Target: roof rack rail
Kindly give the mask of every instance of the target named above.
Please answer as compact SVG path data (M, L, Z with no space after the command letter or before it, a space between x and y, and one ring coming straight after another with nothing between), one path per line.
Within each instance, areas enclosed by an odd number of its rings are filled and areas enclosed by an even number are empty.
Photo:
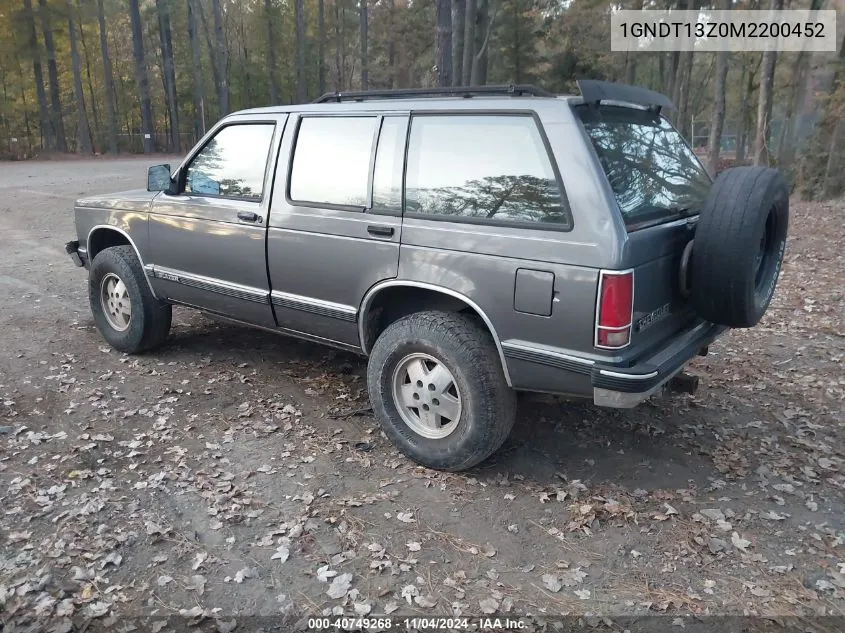
M662 94L642 87L599 80L577 80L578 87L585 102L589 103L598 104L603 101L610 101L631 103L644 106L658 114L662 108L673 109L674 105L668 97Z
M517 84L509 85L493 85L462 87L447 87L375 90L363 91L335 92L325 93L312 103L323 103L349 101L364 101L370 99L397 99L421 97L458 96L467 98L484 95L526 96L547 97L557 97L554 93L532 85Z

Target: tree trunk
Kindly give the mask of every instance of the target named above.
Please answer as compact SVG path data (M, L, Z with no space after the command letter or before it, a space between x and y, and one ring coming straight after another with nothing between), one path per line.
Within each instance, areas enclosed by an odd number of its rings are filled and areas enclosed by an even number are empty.
M360 37L361 59L361 90L369 90L368 48L368 13L367 0L360 0Z
M140 98L141 114L141 132L143 136L143 153L150 153L154 152L153 124L149 83L143 44L143 34L139 6L139 0L129 0L130 17L133 45L133 54L136 78Z
M629 51L626 57L625 72L625 84L634 85L636 81L637 54ZM635 0L631 9L634 10L642 10L644 4L644 0Z
M777 59L777 51L773 49L763 52L758 104L754 156L754 165L768 165L770 158L769 145L769 135L772 111L775 72ZM783 8L783 0L771 0L770 10L779 10Z
M326 92L326 75L325 52L326 37L325 16L325 11L324 0L318 0L318 90L321 95Z
M47 58L51 108L51 118L57 150L61 152L67 152L67 145L64 127L57 66L56 61L56 54L49 14L50 9L46 0L39 0L39 10Z
M470 85L475 86L486 84L487 80L489 51L489 45L495 21L494 0L478 0L477 6L478 20L475 31L476 45L476 51L472 59Z
M41 50L38 44L34 17L32 7L31 0L23 0L29 52L32 57L33 72L39 109L40 128L43 145L49 150L56 150L55 132L52 127L43 80L41 61Z
M66 0L65 6L67 12L68 30L71 53L71 61L73 77L73 87L78 115L77 138L77 153L89 154L93 153L89 126L85 104L79 54L77 46L76 29L73 17L73 7L70 0Z
M85 37L85 30L81 21L80 22L79 33L83 56L85 61L85 71L88 89L88 93L92 110L93 126L93 130L91 134L95 152L102 151L102 129L97 104L97 100L92 78L91 65L91 58ZM77 0L76 7L77 11L77 15L80 15L79 11L82 7L82 0Z
M170 132L169 151L177 154L181 152L181 145L179 132L180 128L179 122L175 70L174 66L170 14L170 0L156 0L156 7L159 24L159 35L162 58L162 66L166 100L168 105L170 117Z
M714 100L711 118L710 133L708 144L708 167L712 176L716 175L718 168L723 128L725 118L727 78L729 66L729 52L724 50L716 53L716 76L714 86Z
M475 54L476 28L476 24L478 17L477 0L465 0L466 11L465 16L463 48L463 56L461 72L461 81L462 85L467 86L471 85L473 61Z
M267 71L269 76L269 100L271 105L275 105L279 103L279 89L277 81L276 41L273 16L272 0L264 0L265 18L267 29L268 67Z
M294 0L295 25L296 29L296 103L304 103L307 98L306 94L305 59L305 26L303 0Z
M188 34L191 51L194 86L193 102L194 110L194 129L195 141L199 140L205 133L205 94L203 78L200 45L197 30L198 26L194 4L197 0L188 0L187 4L188 14Z
M115 92L112 65L109 52L103 0L98 0L97 5L101 49L104 71L104 85L106 109L106 113L108 121L108 144L110 153L115 154L119 152L117 133L118 128L117 123L117 117L115 103Z
M438 81L439 86L443 87L452 86L452 21L451 0L437 0L436 11L436 61Z
M756 74L756 70L750 67L750 63L746 60L743 69L743 73L741 83L741 92L739 112L737 127L737 141L736 158L737 162L743 162L746 158L748 142L748 132L751 102L751 97L753 92Z
M464 41L466 10L466 0L452 0L452 86L458 86L462 85L463 73L462 69L463 61Z
M220 110L220 115L223 116L230 112L230 94L228 82L228 51L226 43L223 21L222 9L220 0L211 0L212 8L214 31L214 58L217 69L217 85L218 103Z

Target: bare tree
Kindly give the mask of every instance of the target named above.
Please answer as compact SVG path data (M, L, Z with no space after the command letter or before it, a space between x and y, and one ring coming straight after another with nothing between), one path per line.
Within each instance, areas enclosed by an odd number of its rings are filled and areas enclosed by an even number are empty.
M213 57L217 70L217 87L218 103L221 116L228 114L230 111L230 95L228 81L228 50L225 37L221 4L220 0L211 0L214 29L214 53Z
M495 25L496 11L495 0L477 0L477 25L475 29L475 52L472 58L471 73L469 85L475 86L486 84L487 78L490 40Z
M112 63L109 51L103 0L97 0L98 21L104 74L104 85L108 131L108 140L109 152L115 154L119 152L117 137L117 120Z
M438 81L439 86L452 86L452 21L451 0L437 0L436 13L436 61Z
M710 133L708 144L708 165L711 175L715 175L718 169L723 128L725 119L727 79L729 67L729 53L726 49L716 53L716 74L713 92L714 99L711 117ZM726 1L727 9L730 5L730 0Z
M318 0L318 90L321 95L326 92L326 73L325 54L326 38L325 11L324 0Z
M754 165L769 165L769 135L772 111L775 72L777 59L777 52L773 45L770 49L763 52L757 115L757 122L754 152ZM783 0L771 0L770 10L779 10L783 8Z
M464 44L464 39L466 12L466 0L452 0L452 86L460 86L462 83L462 71Z
M179 121L176 85L175 68L174 64L170 16L171 9L170 0L156 0L156 7L158 18L164 82L166 97L171 120L169 150L175 153L181 152L181 145L179 133L180 128Z
M269 77L270 104L274 105L279 103L279 90L277 80L277 69L276 46L277 46L273 19L274 15L272 4L272 0L264 0L265 18L267 29L268 63L269 67L267 70Z
M303 0L294 0L295 25L296 29L296 97L297 103L304 103L307 98L306 93L305 60L305 29Z
M71 53L71 62L73 77L73 87L78 116L77 137L77 152L87 154L93 153L89 124L86 109L81 74L80 59L77 46L76 29L73 17L73 7L70 0L66 0L66 5L69 38Z
M32 7L31 0L23 0L24 10L24 17L26 25L27 44L32 58L33 72L39 109L40 126L42 139L48 150L56 150L55 132L52 127L43 80L41 61L41 50L37 39L35 23Z
M50 9L47 0L39 0L39 10L47 59L50 95L52 128L54 133L56 150L63 152L67 152L67 146L63 120L59 81L56 60L56 53L49 13Z
M368 49L368 13L367 0L360 0L360 37L361 59L361 86L362 90L368 90L369 86Z
M149 82L144 51L142 26L139 7L139 0L129 0L130 19L132 34L136 81L140 97L141 113L141 132L143 136L143 147L144 153L150 153L154 151L152 110L151 105Z
M465 0L466 11L465 14L465 22L463 46L463 57L461 73L461 81L462 85L469 86L471 83L473 61L475 53L476 27L476 22L478 18L477 4L477 0Z
M205 134L205 92L202 71L201 55L198 35L197 33L198 25L196 16L195 5L196 0L188 0L187 4L188 16L188 34L191 51L194 86L193 104L194 108L194 133L197 140Z

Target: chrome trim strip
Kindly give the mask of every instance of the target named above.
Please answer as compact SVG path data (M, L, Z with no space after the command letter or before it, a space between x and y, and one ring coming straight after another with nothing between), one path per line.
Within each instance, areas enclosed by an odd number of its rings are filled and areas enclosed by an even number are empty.
M655 370L647 374L637 375L622 373L602 369L598 372L605 376L616 378L631 380L645 380L650 379L658 375L659 371Z
M387 287L400 286L406 286L415 287L442 293L461 300L476 311L490 331L497 349L505 378L509 387L513 385L510 377L504 352L498 335L491 321L484 311L473 301L461 293L444 287L426 283L406 280L393 279L380 282L375 285L367 292L362 301L358 314L358 323L359 337L361 349L365 355L369 355L370 350L366 349L364 328L366 323L366 317L369 306L376 294Z
M594 360L532 346L507 340L501 343L506 356L514 359L537 363L588 375L591 367L595 364Z
M154 278L181 284L187 286L248 301L264 304L269 304L269 292L262 289L224 281L219 279L202 276L164 267L151 265L151 273Z
M353 306L347 305L295 294L278 291L271 291L271 304L290 309L298 310L326 317L353 322L357 320L357 309Z
M85 248L87 253L87 251L90 244L91 235L97 230L106 229L115 231L123 235L134 249L142 268L147 269L137 247L132 239L127 232L113 225L105 224L107 225L100 224L92 227L87 235ZM151 293L152 293L153 297L158 298L148 276L145 276Z

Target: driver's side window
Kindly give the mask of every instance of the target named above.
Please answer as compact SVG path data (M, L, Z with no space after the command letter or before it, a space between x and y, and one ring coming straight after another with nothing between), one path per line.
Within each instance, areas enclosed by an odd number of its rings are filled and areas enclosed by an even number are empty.
M266 167L274 129L274 124L263 123L259 124L237 124L224 127L214 136L192 160L187 167L184 190L186 194L233 198L257 201L262 199Z

